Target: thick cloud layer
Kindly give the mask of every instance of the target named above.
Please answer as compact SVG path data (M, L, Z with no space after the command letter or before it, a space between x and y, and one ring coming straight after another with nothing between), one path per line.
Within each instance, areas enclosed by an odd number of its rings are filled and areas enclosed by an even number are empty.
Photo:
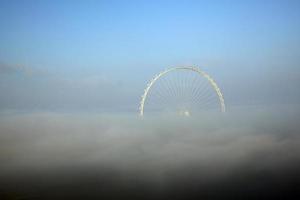
M261 109L249 108L224 114L224 115L209 113L188 118L178 118L146 116L143 120L132 114L84 114L42 113L2 114L0 122L0 160L1 164L0 179L1 195L5 198L19 197L31 199L98 198L104 197L108 199L121 198L154 199L177 199L199 198L216 199L229 197L242 199L251 198L296 195L299 188L300 178L300 158L299 111L294 109L282 108Z

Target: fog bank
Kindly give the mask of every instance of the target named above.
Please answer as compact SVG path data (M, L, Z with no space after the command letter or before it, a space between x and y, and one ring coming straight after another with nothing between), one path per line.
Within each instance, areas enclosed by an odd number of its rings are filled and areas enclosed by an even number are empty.
M280 195L293 194L299 186L299 178L300 157L299 112L294 109L262 109L248 108L223 114L207 113L191 117L147 116L142 119L132 114L42 113L2 114L0 122L0 137L1 186L3 195L41 195L45 198L56 198L73 197L89 194L93 197L114 197L114 190L122 190L118 197L134 198L136 194L140 194L139 198L147 198L150 194L163 199L171 197L179 192L184 197L205 197L210 198L237 197L256 197L260 194L267 197L273 194ZM253 194L248 194L247 189L257 192ZM103 191L103 184L109 189ZM60 188L61 183L67 190ZM222 191L217 194L213 191ZM52 193L51 188L56 188Z

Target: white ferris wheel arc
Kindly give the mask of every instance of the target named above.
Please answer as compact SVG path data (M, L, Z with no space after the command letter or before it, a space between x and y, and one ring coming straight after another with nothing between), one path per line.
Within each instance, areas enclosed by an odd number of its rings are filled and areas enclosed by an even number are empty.
M209 83L212 87L216 93L218 97L221 109L221 112L225 112L225 104L222 92L221 91L217 84L212 77L211 77L205 72L200 69L200 68L188 66L183 66L185 67L175 67L167 69L154 76L147 85L141 98L139 110L140 117L144 115L144 110L146 99L147 101L148 94L151 88L155 83L155 82L163 76L170 72L177 70L188 70L196 73L205 78Z

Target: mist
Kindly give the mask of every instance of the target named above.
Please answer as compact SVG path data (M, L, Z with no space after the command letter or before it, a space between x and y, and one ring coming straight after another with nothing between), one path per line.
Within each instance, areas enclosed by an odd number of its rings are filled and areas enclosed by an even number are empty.
M294 107L268 108L248 107L232 109L233 111L222 115L208 112L192 117L147 116L140 118L136 113L121 113L107 114L42 112L32 113L14 113L1 115L0 125L1 157L1 186L5 196L18 196L23 198L56 199L72 198L76 199L88 198L173 199L206 198L210 199L229 198L252 199L260 197L268 198L273 197L282 197L299 192L300 159L299 110Z
M262 1L258 0L244 1L135 1L26 1L13 0L0 2L0 200L19 199L140 199L184 199L300 199L300 90L300 1L290 0ZM161 72L175 67L193 67L205 72L216 82L218 89L204 77L203 82L181 73L164 74L165 81L155 82L144 103L145 109L141 111L141 97L152 79ZM177 116L176 110L186 116ZM138 112L143 112L144 116L140 117ZM218 112L208 111L215 108Z

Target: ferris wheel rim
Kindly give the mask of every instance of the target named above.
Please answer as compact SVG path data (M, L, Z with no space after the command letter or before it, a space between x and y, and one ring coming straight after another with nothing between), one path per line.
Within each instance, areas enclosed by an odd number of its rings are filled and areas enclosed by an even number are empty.
M147 86L144 91L143 95L141 97L139 112L140 116L143 116L144 114L144 110L145 102L147 98L149 92L151 88L155 83L155 82L163 76L170 72L177 70L187 70L192 71L197 73L208 80L209 84L213 87L214 91L216 92L220 103L221 111L221 112L225 112L225 103L223 95L220 89L214 79L205 72L199 68L198 67L188 66L182 66L180 67L175 67L169 68L163 71L162 71L156 75L148 82Z

